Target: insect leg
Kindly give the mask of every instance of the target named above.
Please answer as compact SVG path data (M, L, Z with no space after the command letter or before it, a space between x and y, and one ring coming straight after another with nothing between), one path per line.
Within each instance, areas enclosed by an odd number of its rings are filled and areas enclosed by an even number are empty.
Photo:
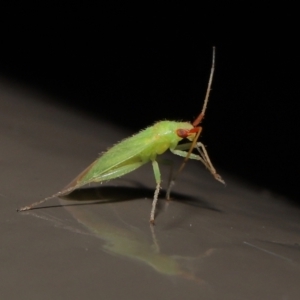
M194 146L198 151L200 155L191 153L189 158L201 161L209 170L214 176L218 181L224 182L221 178L216 172L216 171L211 162L205 147L202 142L197 142L198 143ZM190 143L186 143L188 144L183 144L176 148L170 151L173 153L182 157L186 157L188 153L189 152L187 152L181 149L189 149Z
M156 158L158 163L162 163L162 164L170 166L169 176L168 181L168 186L167 184L168 188L173 178L174 165L174 161L169 159L161 158L160 156Z
M157 161L153 160L152 163L156 184L156 188L154 194L153 202L152 203L152 207L150 215L150 223L154 225L155 211L156 206L158 199L159 189L160 191L161 176L159 168Z
M194 147L198 150L199 154L190 153L190 154L189 158L192 159L201 161L211 173L214 177L217 180L224 184L225 184L224 180L221 177L216 171L211 162L205 147L201 142L197 142ZM188 154L188 152L183 150L185 150L190 149L191 143L188 143L179 145L174 149L170 149L170 151L174 154L185 158ZM171 189L175 182L174 178L169 184L166 195L167 199L170 199L170 195Z
M205 165L209 170L216 180L217 180L225 185L225 182L221 177L216 171L211 162L205 147L201 142L197 142L196 147L198 151L199 152L202 159L201 161L204 162Z
M187 144L182 144L178 146L174 149L170 149L171 152L176 155L186 158L188 153L188 152L184 150L190 149L191 143L185 143ZM199 142L195 145L194 149L195 148L199 151L200 155L192 153L191 153L189 157L190 159L199 160L209 169L206 159L204 159L203 151L199 150L200 144L204 147L204 145L200 142ZM208 157L207 151L205 150L207 157Z

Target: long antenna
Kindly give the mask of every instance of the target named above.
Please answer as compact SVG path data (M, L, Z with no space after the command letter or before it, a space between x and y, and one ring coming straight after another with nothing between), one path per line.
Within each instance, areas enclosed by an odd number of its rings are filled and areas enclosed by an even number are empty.
M170 200L170 195L172 186L175 184L175 181L177 177L183 169L185 166L192 152L196 145L197 150L198 149L197 145L197 141L199 137L202 130L202 127L197 127L199 125L203 118L204 118L211 89L212 83L215 67L215 47L213 47L212 62L212 64L209 79L205 97L203 106L201 111L197 118L194 120L192 124L193 126L198 128L197 134L196 134L194 139L191 144L191 146L187 154L178 170L175 174L173 178L169 181L168 190L167 188L166 198ZM200 161L208 168L215 178L216 179L224 183L220 176L217 174L211 164L207 154L205 150L204 155L201 151L200 154Z
M198 116L193 122L192 124L194 127L198 125L202 120L204 117L206 111L207 105L209 98L209 94L210 94L213 77L215 68L215 47L213 47L212 62L211 70L209 79L204 102L202 109L202 110Z

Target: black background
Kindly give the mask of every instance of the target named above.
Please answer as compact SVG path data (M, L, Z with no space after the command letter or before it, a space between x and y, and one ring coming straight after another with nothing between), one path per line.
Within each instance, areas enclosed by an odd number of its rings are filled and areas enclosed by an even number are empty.
M230 173L240 180L245 180L270 191L284 196L295 203L299 202L298 181L299 149L297 140L299 96L298 72L299 48L297 44L298 32L292 7L262 7L246 1L239 6L204 4L200 7L182 5L175 1L167 7L152 3L140 5L116 4L112 6L95 3L65 1L46 3L12 2L2 9L0 77L31 86L54 97L53 105L61 104L95 118L104 119L122 127L137 131L162 119L192 121L198 114L203 102L211 65L212 46L216 46L216 70L202 137L214 164ZM99 138L105 137L105 127L99 133Z

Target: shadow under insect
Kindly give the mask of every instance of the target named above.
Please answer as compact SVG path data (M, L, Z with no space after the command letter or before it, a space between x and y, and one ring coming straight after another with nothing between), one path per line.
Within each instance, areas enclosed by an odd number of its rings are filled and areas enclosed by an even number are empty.
M139 187L105 186L100 187L96 187L80 188L75 190L69 194L61 197L60 198L64 200L72 201L76 201L69 204L65 204L52 206L47 206L47 209L51 207L70 206L88 205L95 204L114 203L119 202L136 200L148 198L152 202L153 192L153 188ZM208 202L202 199L197 198L192 196L180 193L172 192L172 200L165 200L166 192L161 190L159 203L163 200L173 202L171 201L176 201L184 203L191 206L207 209L220 212L220 210L216 208ZM36 209L46 208L46 207L36 207ZM158 210L160 205L158 203Z

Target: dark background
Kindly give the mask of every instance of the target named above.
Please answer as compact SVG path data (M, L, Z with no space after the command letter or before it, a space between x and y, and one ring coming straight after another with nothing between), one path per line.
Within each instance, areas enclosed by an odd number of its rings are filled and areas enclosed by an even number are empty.
M292 7L269 7L264 12L262 7L244 1L242 7L211 4L203 7L182 6L174 2L170 7L154 6L118 5L112 6L69 1L61 3L41 4L10 2L9 6L2 8L0 77L37 89L54 97L53 105L63 105L95 118L105 119L121 127L137 131L159 120L193 120L198 114L203 102L211 65L212 46L216 46L216 70L202 137L214 164L240 180L245 180L259 187L284 196L295 203L299 202L298 181L299 149L297 140L299 96L298 79L299 48L297 44L298 32ZM105 127L99 134L99 139L105 138Z

